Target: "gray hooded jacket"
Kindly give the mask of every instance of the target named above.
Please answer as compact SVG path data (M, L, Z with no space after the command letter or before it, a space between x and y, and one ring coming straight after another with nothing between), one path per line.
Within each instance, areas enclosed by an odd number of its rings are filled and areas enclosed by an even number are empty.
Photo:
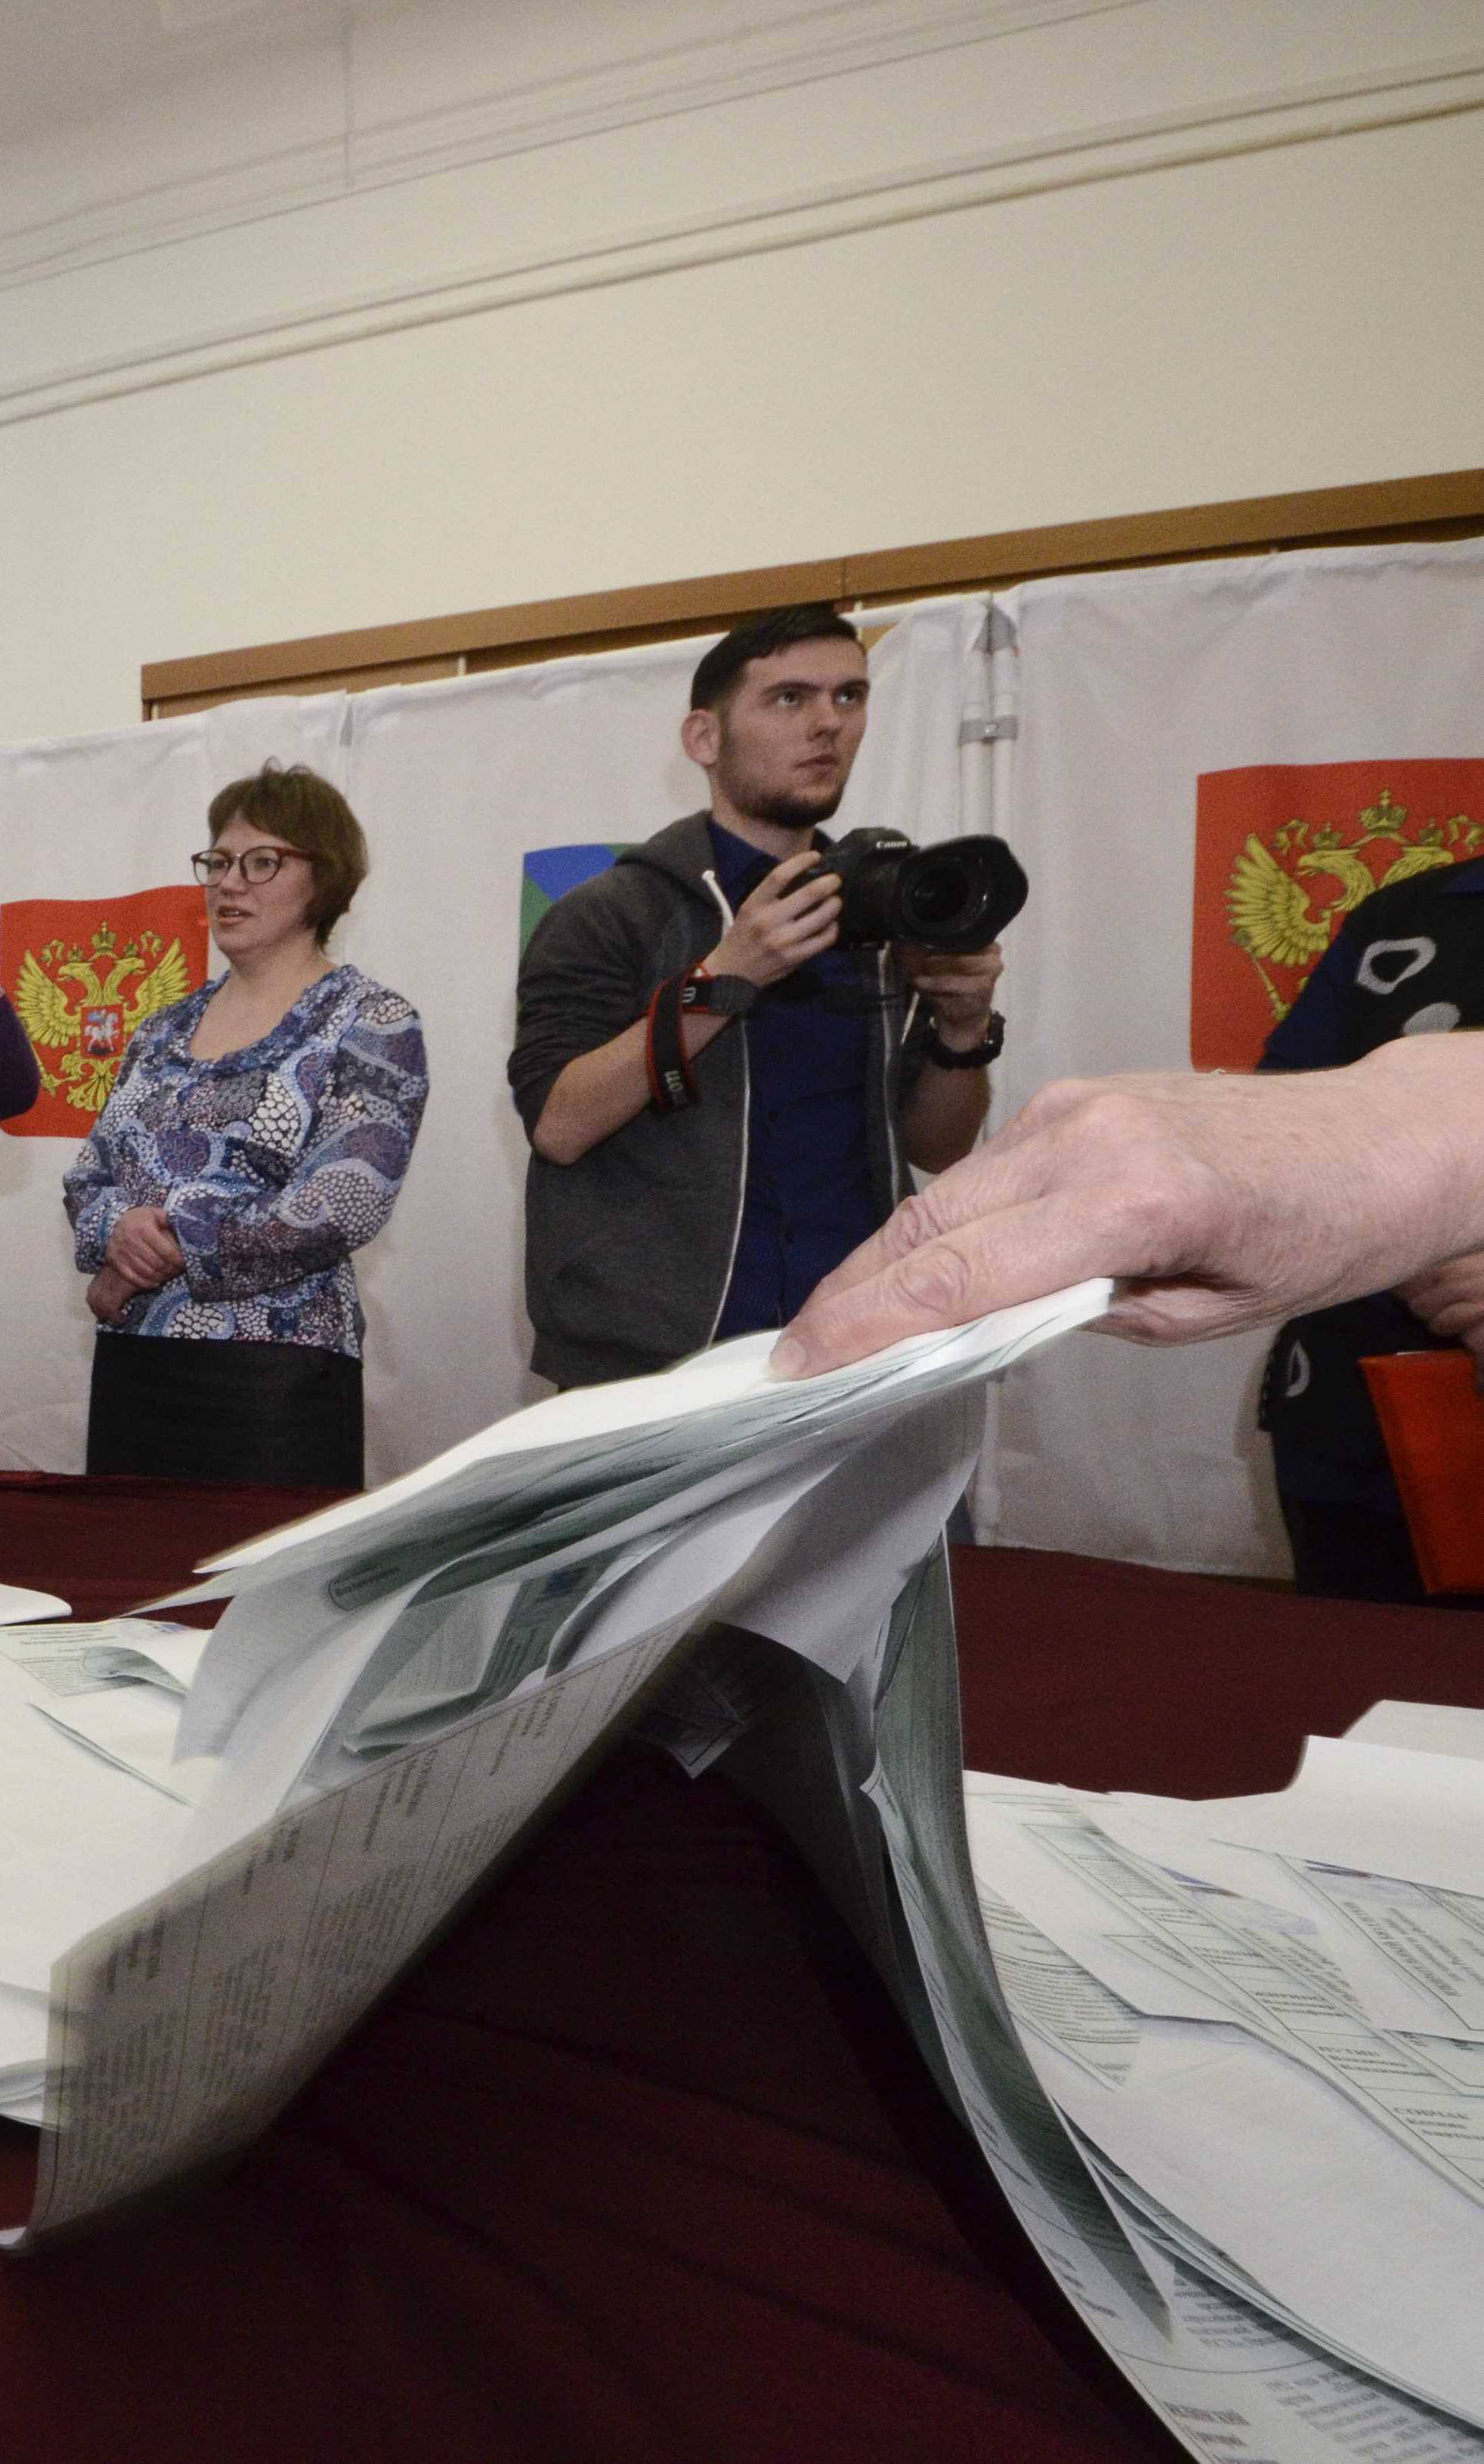
M750 1091L746 1036L734 1028L715 1038L694 1064L701 1102L670 1115L647 1109L571 1165L553 1164L533 1152L528 1165L526 1282L535 1372L566 1387L655 1371L707 1345L722 1313L741 1223L747 1171ZM529 1137L564 1066L609 1041L644 1015L657 985L710 953L731 917L715 877L705 812L677 821L556 902L532 936L519 973L517 1034L508 1074ZM862 953L862 983L878 996L869 1012L868 1140L878 1221L884 1221L910 1185L897 1132L902 1107L918 1072L927 1019L913 1014L892 953Z

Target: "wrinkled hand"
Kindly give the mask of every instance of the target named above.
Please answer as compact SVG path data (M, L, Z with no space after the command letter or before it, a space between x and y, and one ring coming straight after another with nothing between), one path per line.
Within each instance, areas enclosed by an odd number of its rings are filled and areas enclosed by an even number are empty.
M86 1302L91 1311L100 1323L111 1325L120 1323L130 1302L136 1297L137 1287L124 1280L116 1268L106 1265L93 1278L86 1289Z
M128 1209L118 1221L107 1245L104 1259L134 1290L154 1289L184 1272L185 1260L163 1207L142 1206Z
M1475 1388L1484 1396L1484 1251L1476 1251L1451 1260L1396 1287L1401 1297L1433 1332L1459 1340L1473 1356Z
M799 884L805 874L812 874L820 858L807 848L778 864L748 897L707 962L711 973L742 976L760 987L777 981L835 943L840 906L839 875L828 873Z
M983 1042L989 1026L995 990L1005 963L997 943L980 952L950 954L912 945L902 945L902 955L912 988L931 1006L936 1033L949 1048L967 1050Z
M780 1375L807 1375L857 1358L909 1334L951 1326L1097 1274L1120 1280L1103 1330L1149 1343L1209 1338L1402 1283L1447 1258L1484 1248L1484 1037L1402 1038L1347 1069L1259 1078L1164 1074L1052 1085L990 1141L897 1210L886 1225L819 1286L773 1355Z

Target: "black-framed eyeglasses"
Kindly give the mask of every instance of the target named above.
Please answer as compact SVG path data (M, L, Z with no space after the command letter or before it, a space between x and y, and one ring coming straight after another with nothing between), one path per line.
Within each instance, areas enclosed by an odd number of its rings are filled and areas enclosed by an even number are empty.
M217 849L209 849L193 854L190 861L197 881L207 888L225 883L235 864L246 884L260 886L274 878L286 859L294 858L314 864L313 855L297 849L261 847L249 849L239 856L230 856Z

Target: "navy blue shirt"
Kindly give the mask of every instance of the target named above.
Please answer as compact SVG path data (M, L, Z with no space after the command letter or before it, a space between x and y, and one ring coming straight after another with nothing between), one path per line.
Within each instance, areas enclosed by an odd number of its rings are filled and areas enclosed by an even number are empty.
M765 991L742 1026L747 1045L751 1094L746 1184L741 1226L728 1291L714 1336L718 1340L784 1324L798 1310L818 1283L877 1228L866 1128L867 1016L851 997L860 991L862 971L851 954L831 950ZM769 857L710 820L717 880L733 913L773 867Z

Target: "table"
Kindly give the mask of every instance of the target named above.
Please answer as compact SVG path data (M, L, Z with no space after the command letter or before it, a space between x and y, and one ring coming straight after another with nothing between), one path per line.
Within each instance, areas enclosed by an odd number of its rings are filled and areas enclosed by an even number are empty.
M1126 2387L1051 2285L932 2086L883 1991L791 1849L721 1774L690 1783L656 1755L622 1748L336 2057L224 2185L146 2228L0 2271L0 2382L11 2453L69 2464L1158 2464L1182 2453ZM1263 1590L1030 1551L955 1551L969 1756L982 1767L1086 1785L1208 1793L1281 1785L1307 1725L1341 1728L1380 1694L1484 1704L1484 1617L1307 1603ZM257 1528L266 1497L142 1483L0 1481L0 1577L59 1591L92 1611L181 1580L194 1556ZM0 2208L23 2212L31 2135L11 2128L0 2143Z

